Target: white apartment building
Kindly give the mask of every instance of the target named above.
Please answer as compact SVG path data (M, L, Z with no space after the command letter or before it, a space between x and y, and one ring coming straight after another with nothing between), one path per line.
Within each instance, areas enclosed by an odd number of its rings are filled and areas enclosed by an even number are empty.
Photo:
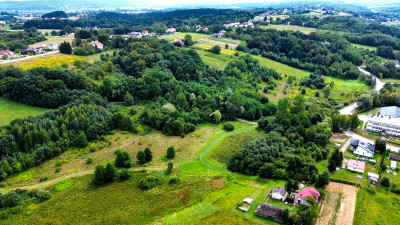
M382 107L381 110L380 114L372 114L368 116L368 122L366 128L366 130L376 132L383 133L395 136L400 136L400 108L398 107L392 106L394 107Z

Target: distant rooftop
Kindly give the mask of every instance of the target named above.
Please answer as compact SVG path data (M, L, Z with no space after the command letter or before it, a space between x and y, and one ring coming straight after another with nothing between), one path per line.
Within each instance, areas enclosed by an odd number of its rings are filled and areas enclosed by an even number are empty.
M368 122L375 122L389 124L400 126L400 117L394 116L380 115L372 114L368 116Z
M381 107L380 115L387 116L393 116L400 117L400 108L396 106L391 106L387 107Z

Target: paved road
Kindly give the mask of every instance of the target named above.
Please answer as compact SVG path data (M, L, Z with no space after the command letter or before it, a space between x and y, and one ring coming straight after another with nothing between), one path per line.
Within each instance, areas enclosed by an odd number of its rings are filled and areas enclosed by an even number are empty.
M358 103L354 103L350 105L345 107L340 110L339 111L340 114L343 115L352 115L357 107L359 106Z
M378 92L382 89L385 83L386 82L383 82L377 77L373 74L367 71L361 67L358 67L359 71L364 74L367 75L371 76L372 78L376 80L375 90Z
M371 140L357 134L350 130L349 130L345 132L347 135L352 137L352 138L361 140L368 143L374 144L375 142L375 140ZM400 148L399 147L387 144L387 149L390 149L391 151L399 153L400 152Z
M5 64L21 61L33 58L40 57L47 55L49 55L54 54L60 52L58 51L52 51L47 53L36 55L28 56L21 58L10 60L1 61L0 64Z

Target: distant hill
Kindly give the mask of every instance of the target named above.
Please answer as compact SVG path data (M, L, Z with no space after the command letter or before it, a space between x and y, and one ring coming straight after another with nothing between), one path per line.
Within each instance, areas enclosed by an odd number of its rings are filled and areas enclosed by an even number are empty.
M43 16L42 14L42 18L48 18L46 19L55 18L59 19L62 18L68 18L68 15L63 11L55 11L53 12L44 14Z

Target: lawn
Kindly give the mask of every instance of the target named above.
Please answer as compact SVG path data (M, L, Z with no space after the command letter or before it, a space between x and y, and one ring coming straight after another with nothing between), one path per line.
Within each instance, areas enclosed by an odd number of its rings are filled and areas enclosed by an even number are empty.
M365 49L371 51L376 51L377 49L377 47L370 46L357 44L352 43L351 45L356 48L360 48Z
M161 36L160 38L164 39L168 41L172 41L176 38L179 37L183 39L184 39L186 34L188 34L192 36L192 40L195 41L196 41L202 38L207 38L211 36L209 34L193 33L186 33L176 32L176 33L171 35Z
M21 119L26 117L39 115L44 113L50 110L50 109L43 108L32 106L27 105L10 100L7 99L3 97L0 97L0 126L6 125L10 123L13 119L21 118Z
M303 33L308 34L317 30L316 28L304 27L300 26L288 25L284 25L270 24L267 26L262 26L262 28L267 29L271 29L284 30L299 31Z
M231 59L230 57L222 55L218 55L207 51L196 49L196 50L202 59L204 63L213 68L220 70L224 70L225 68L228 64Z
M365 225L380 224L391 225L398 224L400 219L400 214L398 213L400 210L400 196L396 194L384 191L385 190L377 191L373 194L364 189L360 189L357 195L357 202L355 216L354 221L354 225Z
M203 50L210 50L214 45L199 43L196 44L192 46L195 48L197 48ZM221 48L220 54L232 56L236 53L236 51L229 49Z

